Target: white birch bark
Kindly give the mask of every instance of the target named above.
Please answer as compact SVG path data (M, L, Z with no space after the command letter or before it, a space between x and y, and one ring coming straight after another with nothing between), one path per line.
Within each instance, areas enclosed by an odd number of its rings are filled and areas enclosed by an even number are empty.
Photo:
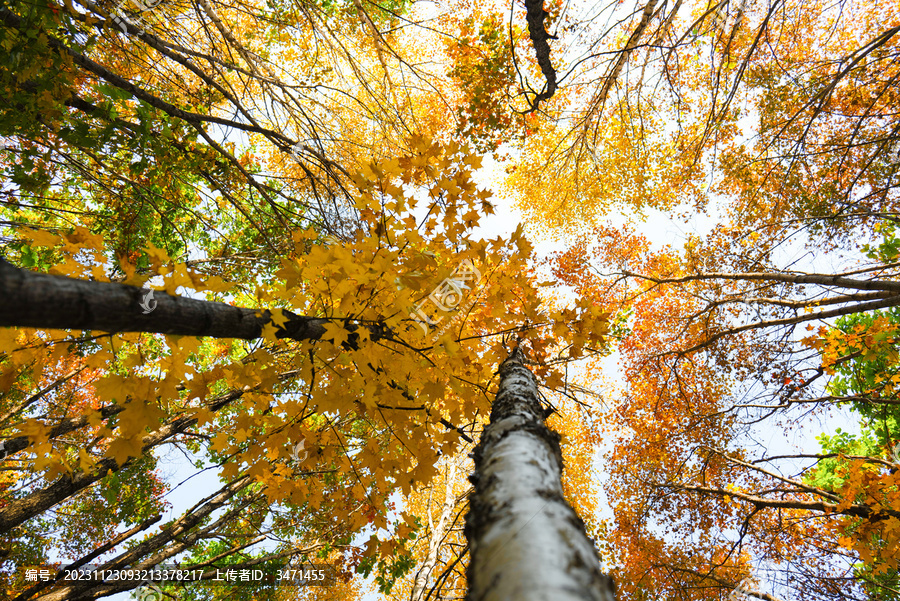
M422 566L417 573L411 595L411 601L422 601L424 597L430 575L437 561L438 551L450 524L457 499L453 491L453 483L455 479L457 466L455 462L450 460L447 469L445 489L445 498L437 525L431 528L428 553Z
M472 478L475 490L471 497L465 528L470 554L467 601L615 601L612 580L601 572L597 551L586 535L584 524L564 498L561 481L562 458L558 435L546 427L534 377L523 364L521 352L517 348L501 366L499 391L493 405L490 424L484 431L474 454L475 472Z

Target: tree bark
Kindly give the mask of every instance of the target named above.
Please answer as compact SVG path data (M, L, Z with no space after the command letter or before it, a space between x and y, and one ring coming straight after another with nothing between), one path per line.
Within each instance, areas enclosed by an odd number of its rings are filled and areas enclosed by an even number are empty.
M546 427L534 376L524 365L522 352L517 348L501 366L499 391L493 405L489 424L474 452L475 472L471 479L475 487L466 519L465 532L470 552L467 601L509 600L526 601L615 601L612 580L601 572L597 551L587 536L583 522L564 498L561 481L562 459L558 435Z
M262 328L272 319L269 311L238 307L219 302L201 301L153 290L153 299L157 303L148 314L141 307L148 290L117 283L87 281L61 276L38 273L16 267L0 257L0 327L10 326L60 329L98 330L108 332L141 332L221 338L255 339L262 336ZM319 340L326 332L325 325L331 320L295 315L285 310L286 321L278 330L276 337L297 340ZM371 340L377 340L386 337L386 328L374 325L369 327ZM354 348L357 337L353 332L359 325L343 323L344 328L352 332L345 344Z
M549 39L556 39L546 31L544 21L548 14L544 9L543 0L525 0L527 25L530 38L533 44L537 61L547 83L544 91L537 94L531 102L530 112L536 111L539 107L540 102L549 99L554 95L557 88L557 74L552 65L550 54Z
M414 580L414 584L410 599L414 601L424 601L427 583L437 561L439 551L448 529L451 524L451 519L457 503L457 498L453 491L453 485L456 475L457 464L448 458L445 488L445 498L438 524L432 527L428 543L428 553ZM431 508L429 503L429 520L431 520L430 514Z

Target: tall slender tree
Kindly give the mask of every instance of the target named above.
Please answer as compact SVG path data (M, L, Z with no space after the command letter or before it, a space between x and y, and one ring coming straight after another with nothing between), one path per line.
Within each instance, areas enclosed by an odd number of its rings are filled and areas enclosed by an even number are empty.
M524 364L525 356L518 345L499 367L500 383L492 408L490 420L474 453L475 471L471 478L475 486L465 527L471 557L467 572L469 588L467 601L485 601L490 599L614 601L613 582L601 572L597 551L585 532L584 524L563 496L562 481L562 458L558 435L547 427L534 376Z

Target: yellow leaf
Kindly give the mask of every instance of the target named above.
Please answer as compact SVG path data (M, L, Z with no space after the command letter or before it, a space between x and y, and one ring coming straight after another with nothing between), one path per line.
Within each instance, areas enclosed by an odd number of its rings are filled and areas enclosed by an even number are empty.
M61 237L39 229L22 229L22 235L30 240L32 246L51 247L57 246L62 241Z
M229 283L217 276L210 276L202 283L202 289L209 290L213 292L220 293L230 290L236 285L232 283Z
M129 457L136 457L140 455L142 450L142 442L139 436L130 439L122 438L116 438L110 443L107 456L114 458L120 466L127 461Z
M118 257L118 263L120 267L125 274L126 278L125 279L125 284L131 284L131 281L135 274L136 270L136 265L128 261L126 256L123 255Z
M270 321L280 328L283 328L285 324L288 320L288 317L284 314L284 310L280 308L277 308L270 312Z
M114 374L110 374L98 380L95 384L95 389L100 400L105 403L116 402L121 403L125 401L125 396L122 391L124 381L124 377Z
M225 432L221 432L213 438L213 442L211 448L213 451L220 452L227 448L228 448L230 442L228 434Z
M337 347L346 342L349 332L343 328L340 324L333 322L329 322L325 326L326 333L321 337L326 340L332 340L335 346Z
M75 226L73 233L66 235L65 237L68 242L79 247L86 247L98 249L104 248L104 240L102 236L98 234L94 234L84 226Z
M94 265L91 271L91 276L95 281L99 281L108 282L109 278L106 276L104 267L100 265Z
M482 166L482 157L477 155L469 155L463 159L463 162L474 169L480 169Z
M262 335L264 339L270 342L278 342L277 334L279 330L273 323L269 322L264 324L262 328Z
M164 263L170 263L171 260L165 250L157 247L152 242L148 242L148 248L146 251L150 258L155 268Z

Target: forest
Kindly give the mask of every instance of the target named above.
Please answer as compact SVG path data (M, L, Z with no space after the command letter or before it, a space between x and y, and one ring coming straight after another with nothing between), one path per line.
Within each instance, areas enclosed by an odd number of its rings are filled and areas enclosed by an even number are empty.
M334 601L900 601L900 4L893 0L3 0L0 4L0 600Z

